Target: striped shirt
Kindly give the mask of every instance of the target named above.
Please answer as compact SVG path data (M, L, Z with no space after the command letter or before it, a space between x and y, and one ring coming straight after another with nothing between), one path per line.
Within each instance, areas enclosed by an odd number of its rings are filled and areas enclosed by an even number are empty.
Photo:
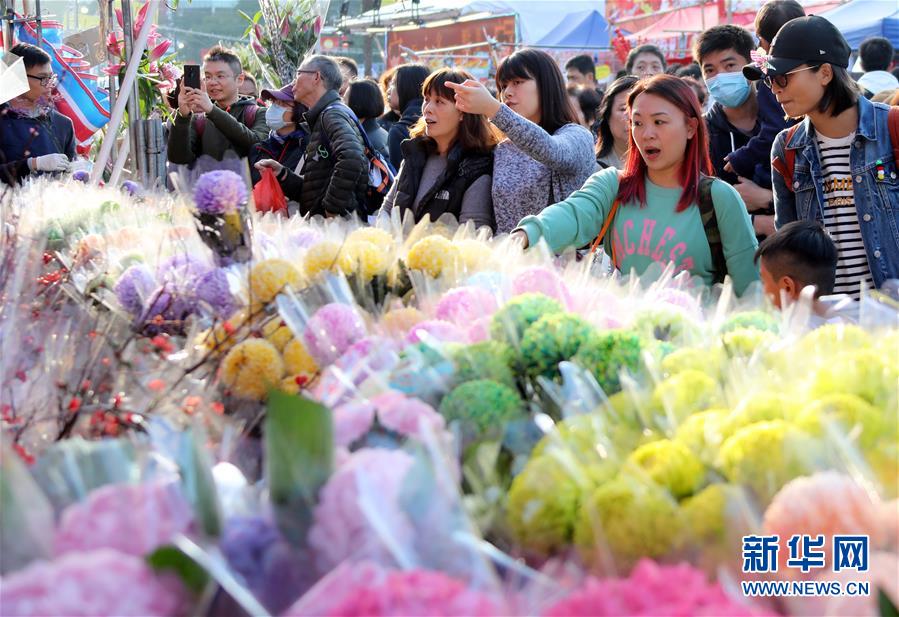
M834 294L846 293L858 301L860 294L860 282L865 281L868 288L873 288L873 280L862 237L857 210L854 201L853 180L850 165L850 156L851 146L855 136L855 131L846 137L833 139L819 134L817 138L822 166L824 199L823 218L825 227L835 243L839 254L837 265Z

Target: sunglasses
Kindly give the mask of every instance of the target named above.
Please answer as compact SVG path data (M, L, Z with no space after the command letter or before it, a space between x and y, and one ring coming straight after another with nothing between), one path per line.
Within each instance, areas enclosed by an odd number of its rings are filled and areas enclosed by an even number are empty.
M769 76L764 77L764 83L771 89L775 85L782 89L787 87L789 80L788 76L792 74L808 70L819 68L821 65L815 65L790 71L781 75Z
M38 76L26 74L28 78L33 79L39 81L42 87L53 86L58 83L58 77L55 73L48 76Z

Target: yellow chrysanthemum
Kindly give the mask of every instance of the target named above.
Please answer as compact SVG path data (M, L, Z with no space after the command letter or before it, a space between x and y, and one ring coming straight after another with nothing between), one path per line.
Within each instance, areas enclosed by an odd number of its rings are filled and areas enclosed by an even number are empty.
M359 241L348 242L344 247L344 251L352 262L353 266L352 271L357 273L366 281L376 276L385 274L389 265L389 257L388 253L377 245L371 242L359 240Z
M244 337L242 332L238 332L243 329L248 317L246 311L239 311L223 322L217 323L214 328L205 330L197 335L195 340L195 344L203 347L209 351L215 350L220 353L224 353L233 347L234 343Z
M340 244L333 241L325 240L311 247L307 252L304 261L304 268L307 276L314 277L324 272L335 272L340 271L346 274L352 273L354 269L353 260Z
M461 265L469 272L476 271L489 266L492 256L491 248L483 242L470 238L455 241L454 243L459 250L461 261Z
M388 335L397 337L405 335L412 327L425 320L426 316L419 309L412 307L404 307L389 311L383 317L381 321L382 326Z
M317 372L319 367L306 348L302 341L295 339L291 339L283 349L283 358L286 370L288 374L293 376L300 375L313 375Z
M273 344L263 339L247 339L231 349L222 362L220 373L221 380L237 397L256 400L262 400L266 395L269 388L279 384L284 373L284 364L280 355Z
M264 338L273 344L280 352L284 350L285 346L293 337L293 333L284 323L281 319L275 318L267 322L263 327L263 334Z
M347 243L362 242L369 242L373 244L383 251L388 252L393 248L394 242L393 237L385 231L377 228L369 227L365 227L356 230L347 237Z
M416 242L409 251L407 258L407 266L413 270L420 270L435 278L447 271L453 270L460 259L460 251L450 240L438 235L430 235Z
M256 264L252 269L249 276L251 300L254 305L266 304L271 301L287 286L296 289L300 288L303 282L303 276L295 267L285 260L279 259L267 259Z

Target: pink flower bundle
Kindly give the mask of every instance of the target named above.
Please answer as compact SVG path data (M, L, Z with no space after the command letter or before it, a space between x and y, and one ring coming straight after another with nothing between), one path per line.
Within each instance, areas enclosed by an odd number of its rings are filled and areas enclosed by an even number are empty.
M435 308L435 317L440 320L447 321L462 327L468 326L478 319L491 316L498 310L498 304L495 295L483 287L469 286L452 289L442 296Z
M628 615L637 616L684 615L716 617L754 615L758 613L730 599L717 583L708 583L703 572L688 565L664 566L648 559L643 559L635 567L628 578L600 579L591 578L576 592L543 612L546 617L594 617Z
M565 283L555 270L545 267L539 266L526 269L517 275L512 282L512 295L516 296L528 293L540 293L557 300L565 307L571 307L572 303L571 295Z
M110 615L143 617L148 615L163 616L180 614L185 605L186 593L178 580L171 575L157 576L141 558L107 549L69 554L50 562L35 562L26 568L3 579L0 585L0 609L4 616L106 616Z
M467 335L456 325L450 322L437 319L422 322L417 324L410 329L406 337L406 342L412 344L421 342L423 332L442 342L453 343L462 343L467 342Z
M314 521L308 536L308 543L315 552L320 572L328 572L347 558L366 559L392 563L391 553L379 533L386 529L391 534L393 542L401 546L409 546L414 532L406 514L402 511L398 498L407 472L413 465L413 458L407 453L397 450L363 448L353 453L334 473L320 492L319 502L314 511ZM379 517L380 523L377 529L369 519L369 515ZM366 509L363 500L372 508Z
M324 306L317 311L308 322L303 338L309 352L321 368L331 364L341 356L346 350L366 336L366 329L364 323L353 307L340 303L332 303Z
M176 534L187 532L192 522L191 508L174 483L152 482L138 485L124 484L107 485L92 492L85 501L71 505L63 511L55 540L56 554L72 553L108 548L138 557L143 557L162 545L169 543Z
M392 616L469 616L474 617L503 614L499 604L485 594L471 589L463 582L438 572L423 570L399 571L387 570L371 563L346 564L331 574L286 612L285 617L296 617L302 615L387 617Z
M406 437L423 437L427 426L434 432L442 431L445 426L445 420L433 407L414 397L408 397L402 393L391 390L376 396L369 400L356 400L339 406L333 410L335 442L338 446L348 446L366 434L371 428L376 416L382 427Z

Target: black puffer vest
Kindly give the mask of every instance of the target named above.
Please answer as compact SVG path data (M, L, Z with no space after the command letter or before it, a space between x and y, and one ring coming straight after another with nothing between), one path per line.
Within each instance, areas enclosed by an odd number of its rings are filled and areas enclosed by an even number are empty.
M458 220L460 215L463 198L467 189L481 176L492 174L493 166L493 154L465 153L457 143L451 149L447 157L447 165L445 170L423 197L413 211L415 223L419 222L426 215L430 215L432 221L437 220L443 213L450 213ZM420 182L429 153L425 145L425 138L417 137L403 142L402 147L404 156L403 173L399 175L394 207L400 209L401 214L412 207L419 190Z

